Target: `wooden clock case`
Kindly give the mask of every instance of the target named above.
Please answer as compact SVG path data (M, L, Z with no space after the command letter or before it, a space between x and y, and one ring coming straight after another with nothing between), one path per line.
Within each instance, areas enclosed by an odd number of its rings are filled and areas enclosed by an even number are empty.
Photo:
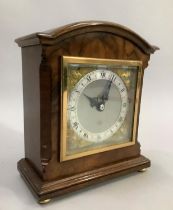
M129 60L138 60L143 62L144 69L148 66L148 62L150 58L150 54L154 53L158 48L151 45L133 31L114 23L98 21L89 21L76 23L45 32L32 34L15 40L22 49L23 88L24 108L24 126L25 148L25 157L18 162L18 170L27 183L39 202L67 193L104 180L146 168L150 166L150 161L140 154L140 145L137 139L135 145L117 149L67 161L60 162L60 137L61 83L61 57L65 55L68 56L78 56L82 57Z

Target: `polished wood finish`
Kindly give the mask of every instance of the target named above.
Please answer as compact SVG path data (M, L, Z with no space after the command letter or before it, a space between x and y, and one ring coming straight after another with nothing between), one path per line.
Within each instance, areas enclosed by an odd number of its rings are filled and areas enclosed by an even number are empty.
M94 32L104 32L114 34L125 39L127 39L143 50L146 54L150 54L155 52L155 50L159 49L158 47L150 45L149 43L133 31L121 25L109 22L103 21L88 21L84 22L79 22L67 25L50 30L47 31L34 33L20 38L16 39L16 41L20 47L25 47L25 46L41 44L44 45L53 45L64 39L79 35L80 34Z
M27 160L23 159L18 162L18 168L22 176L26 182L30 186L32 186L32 191L38 200L39 201L41 201L53 198L53 197L62 195L70 192L75 191L90 185L104 181L108 179L114 178L118 176L127 174L135 171L139 171L150 166L150 161L146 158L143 156L138 156L138 157L126 160L106 166L101 167L98 169L93 169L93 170L63 178L55 180L51 182L45 182L40 178L27 161Z
M150 166L149 160L140 155L140 145L137 140L135 145L110 151L92 155L64 162L60 162L60 133L61 75L61 57L65 55L68 56L76 56L96 58L139 60L143 62L143 68L147 67L150 56L150 54L159 48L151 45L131 30L116 24L98 21L89 21L68 25L54 30L41 33L37 33L15 40L22 49L24 97L25 149L25 159L18 162L18 169L22 175L39 199L46 199L75 190L87 185L126 173L139 170ZM77 180L82 180L79 184Z
M41 59L41 46L37 45L39 46L32 47L22 48L22 58L23 80L23 92L24 114L24 127L25 149L25 157L29 159L30 161L34 163L35 168L41 173L42 169L40 163L40 108L40 98L39 77L40 79L39 71Z

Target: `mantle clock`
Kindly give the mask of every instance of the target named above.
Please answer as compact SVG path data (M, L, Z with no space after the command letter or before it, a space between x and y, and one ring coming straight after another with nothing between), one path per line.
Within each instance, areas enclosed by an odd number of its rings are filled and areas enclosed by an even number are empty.
M89 21L87 22L81 22L68 25L48 31L32 34L15 40L22 50L24 118L25 157L18 162L18 170L40 203L46 203L53 197L77 190L89 185L132 172L137 171L141 171L150 166L150 161L140 153L140 145L137 138L142 85L144 69L148 66L148 62L151 54L155 52L158 48L151 45L138 35L127 28L120 25L108 22L96 21Z

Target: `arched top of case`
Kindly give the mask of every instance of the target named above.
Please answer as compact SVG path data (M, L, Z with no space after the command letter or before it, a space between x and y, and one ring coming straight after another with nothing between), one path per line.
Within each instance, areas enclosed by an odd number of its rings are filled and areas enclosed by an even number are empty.
M46 31L36 33L16 39L16 43L21 47L36 45L40 44L45 46L49 46L53 45L58 44L58 42L69 38L75 36L87 33L97 32L110 33L128 40L134 44L144 52L144 53L149 54L153 53L160 48L157 47L152 45L151 45L144 39L133 31L121 25L110 22L100 21L86 21L84 22L79 22L71 24L66 25L61 27Z

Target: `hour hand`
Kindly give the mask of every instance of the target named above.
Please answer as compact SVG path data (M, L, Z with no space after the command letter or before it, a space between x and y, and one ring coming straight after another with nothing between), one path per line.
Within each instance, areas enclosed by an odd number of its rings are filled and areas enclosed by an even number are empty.
M104 111L105 107L105 104L103 100L97 97L90 97L85 94L83 95L89 100L91 108L92 107L96 107L96 111L97 110L101 112Z
M91 107L95 107L93 106L97 107L98 105L98 101L97 97L91 97L87 96L84 92L84 96L89 100L90 104Z

